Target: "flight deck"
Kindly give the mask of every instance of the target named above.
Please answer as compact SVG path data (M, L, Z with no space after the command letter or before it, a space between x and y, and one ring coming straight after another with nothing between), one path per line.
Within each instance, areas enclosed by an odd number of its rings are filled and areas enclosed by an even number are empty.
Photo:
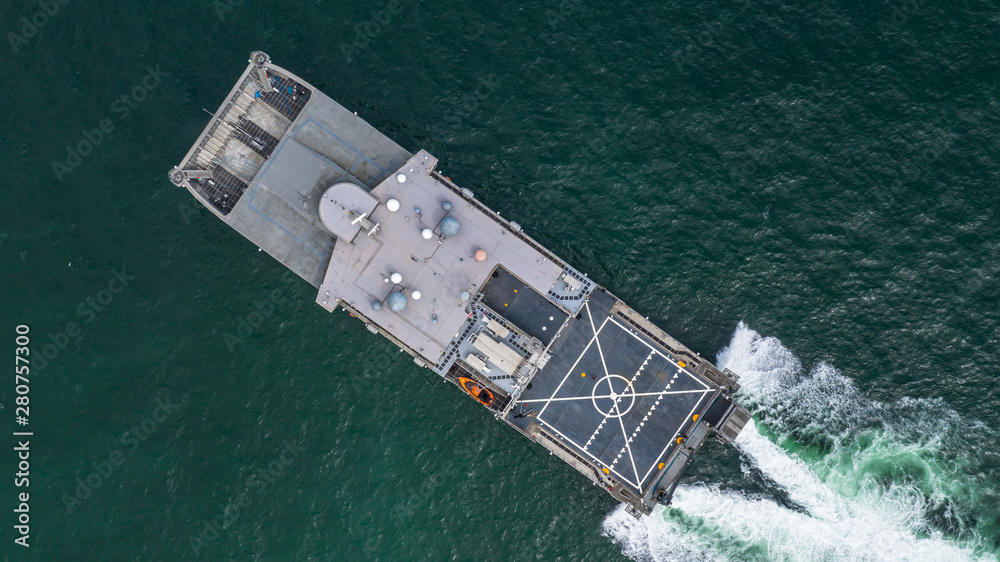
M718 391L674 359L612 317L610 310L616 302L603 289L592 293L578 320L570 326L547 366L532 378L532 387L521 393L518 404L536 410L535 421L562 438L567 443L596 464L603 467L639 495L675 448L685 446L676 442L693 423L692 419Z

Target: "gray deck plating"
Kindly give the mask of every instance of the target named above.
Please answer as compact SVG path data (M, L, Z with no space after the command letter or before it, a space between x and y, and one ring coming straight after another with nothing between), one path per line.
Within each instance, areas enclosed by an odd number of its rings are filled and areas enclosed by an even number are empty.
M212 121L178 167L183 170L223 170L241 180L247 187L218 187L219 191L239 200L225 215L188 181L181 181L205 206L249 240L317 288L323 279L334 239L322 226L316 213L319 198L331 182L345 179L371 187L410 158L411 154L339 104L287 70L268 64L268 72L278 87L271 94L265 93L253 64L248 67L216 113ZM280 141L276 148L263 143L274 152L264 156L246 133L255 131L251 124ZM308 89L308 101L299 107L285 89L291 84L297 84Z
M528 285L543 293L554 285L563 269L510 232L504 223L498 222L458 195L432 175L437 159L422 150L370 192L381 203L367 219L380 225L379 234L360 234L352 241L337 239L317 300L320 305L331 311L342 301L413 350L429 364L435 364L468 320L469 310L459 297L463 290L473 295L486 283L495 267L500 264L512 271ZM404 311L394 312L386 306L374 311L370 303L383 301L396 289L411 295ZM458 220L462 226L456 236L440 237L437 226L446 215ZM400 286L384 282L393 273L399 273L403 280ZM391 198L399 201L399 211L391 212L386 205ZM420 236L424 227L437 233L429 240ZM481 262L473 257L477 250L485 250L487 257ZM443 211L442 204L447 201L454 204L452 211ZM423 296L418 300L411 297L418 290Z

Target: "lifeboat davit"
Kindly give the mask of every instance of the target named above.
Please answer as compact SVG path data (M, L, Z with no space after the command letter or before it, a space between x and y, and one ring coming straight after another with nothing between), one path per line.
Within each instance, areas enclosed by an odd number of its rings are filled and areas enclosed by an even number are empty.
M464 390L479 402L487 407L491 405L495 398L492 392L486 388L480 385L472 379L464 377L459 377L460 384Z

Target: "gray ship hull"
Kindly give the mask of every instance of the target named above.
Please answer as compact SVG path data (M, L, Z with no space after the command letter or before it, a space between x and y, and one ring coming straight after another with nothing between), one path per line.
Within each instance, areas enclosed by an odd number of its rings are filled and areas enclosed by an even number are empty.
M316 303L331 313L339 308L352 312L373 333L385 335L414 358L416 364L444 378L518 432L549 450L639 515L669 500L687 465L708 437L731 443L750 416L731 396L739 388L737 375L717 369L525 234L517 224L502 218L437 170L437 159L423 150L412 154L300 78L271 63L267 55L255 51L246 70L182 162L169 173L172 182L189 190L207 209L316 288Z

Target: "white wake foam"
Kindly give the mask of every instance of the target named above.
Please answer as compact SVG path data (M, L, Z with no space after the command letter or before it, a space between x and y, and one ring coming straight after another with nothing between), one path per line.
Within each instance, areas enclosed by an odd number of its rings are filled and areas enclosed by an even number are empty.
M926 501L920 491L906 484L860 487L848 498L827 485L807 463L762 435L751 420L735 442L745 460L744 471L758 470L801 509L789 508L773 500L708 485L678 486L671 508L657 508L650 516L637 521L619 508L604 520L604 533L622 546L624 553L635 560L665 561L670 560L974 560L973 552L944 538L925 521ZM806 434L822 432L828 423L835 435L867 411L879 405L865 401L851 381L826 364L805 375L797 358L775 338L764 338L741 323L727 348L720 352L718 365L741 374L741 398L767 413L767 420L777 426L815 422L819 426L805 429Z

